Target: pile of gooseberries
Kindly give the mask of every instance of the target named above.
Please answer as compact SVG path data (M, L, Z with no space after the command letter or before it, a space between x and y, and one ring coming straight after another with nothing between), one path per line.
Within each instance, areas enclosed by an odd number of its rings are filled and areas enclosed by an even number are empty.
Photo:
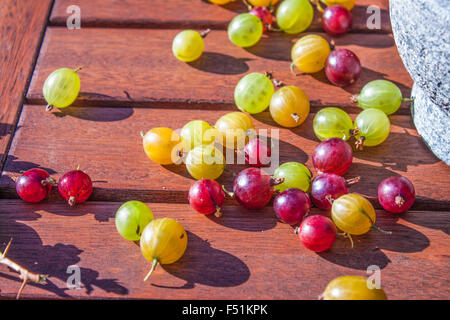
M256 137L253 122L247 114L258 114L269 108L271 117L280 126L290 128L302 125L310 112L310 102L305 92L297 86L283 86L276 90L280 83L267 74L254 72L244 76L235 86L234 101L240 112L228 113L219 118L213 126L204 120L188 121L179 133L170 128L158 127L141 134L144 151L153 162L162 165L170 165L184 160L188 172L196 180L189 189L188 199L190 206L198 213L220 217L227 193L246 209L255 210L267 206L273 198L274 216L282 222L294 226L300 241L306 248L315 252L324 252L332 247L338 235L349 237L363 235L373 228L384 233L389 233L376 226L376 212L371 202L360 194L349 192L348 187L360 178L344 179L353 161L353 151L347 140L355 138L357 150L367 146L377 146L386 140L390 131L389 115L395 113L405 99L397 85L385 79L371 81L364 86L359 94L351 98L362 110L353 121L344 110L334 107L323 108L314 116L313 127L316 137L321 141L312 154L312 163L317 174L314 178L311 172L303 163L287 162L280 165L271 176L261 168L270 163L271 150L261 137ZM118 233L127 240L139 242L142 255L153 265L145 279L152 274L158 263L169 264L176 262L183 256L187 246L187 233L180 223L170 218L155 219L150 208L140 201L127 201L117 210L115 222ZM228 38L234 45L245 48L258 44L265 31L279 30L289 34L297 34L306 31L313 21L314 10L310 0L283 0L275 9L276 0L246 0L250 12L237 15L228 25ZM333 43L316 34L308 34L296 41L291 50L291 71L295 67L303 73L312 74L323 70L330 83L340 87L352 85L359 79L362 68L358 55L345 48L335 49ZM17 195L25 201L36 203L45 199L56 184L60 194L71 206L86 201L93 191L92 182L87 174L77 169L62 176L57 183L45 170L35 168L22 174L16 182ZM62 68L51 73L44 83L43 94L49 111L52 107L64 108L72 104L78 96L80 88L79 69ZM397 214L409 210L415 201L414 185L407 178L398 176L385 179L379 184L377 198L380 205L388 212ZM353 20L350 10L355 6L355 0L321 0L314 3L322 14L322 28L332 36L339 36L351 31ZM387 299L382 289L368 290L365 278L349 276L337 278L330 282L322 295L322 299ZM204 38L210 31L183 30L175 36L172 43L172 54L182 62L191 62L200 58L205 48ZM240 171L234 179L233 192L228 192L217 180L225 170L225 158L219 146L244 153L247 164L253 167ZM320 214L310 215L313 206L330 212L330 218ZM210 0L213 4L224 5L233 0ZM324 10L320 3L327 6Z

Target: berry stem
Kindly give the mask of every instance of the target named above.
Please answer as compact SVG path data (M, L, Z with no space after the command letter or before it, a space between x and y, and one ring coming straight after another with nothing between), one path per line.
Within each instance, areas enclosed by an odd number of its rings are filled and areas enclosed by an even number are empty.
M352 95L350 98L350 100L351 102L356 104L358 101L358 95Z
M220 217L222 216L221 208L217 205L216 206L216 213L215 211L214 215L219 218Z
M290 70L291 72L294 76L298 76L298 75L294 70L295 64L293 61L290 66Z
M284 182L285 180L285 178L271 178L270 180L270 184L271 186L275 186L280 184Z
M331 39L329 44L330 46L331 51L333 51L335 48L335 43L334 39Z
M318 11L322 13L324 12L324 10L320 4L319 0L310 0L310 2L316 6Z
M21 286L17 294L16 299L19 299L22 292L28 281L31 281L35 283L40 283L45 282L48 276L46 275L33 273L28 270L12 260L6 257L6 255L10 247L12 242L12 237L3 252L4 253L0 252L0 263L5 265L19 274L19 278L23 281Z
M68 203L72 208L76 203L76 197L74 196L70 196L68 202Z
M226 189L224 185L222 185L222 190L228 195L232 198L234 198L234 192L230 192Z
M211 32L211 28L210 30L209 28L205 30L201 32L200 33L201 37L204 38Z
M54 178L50 177L46 178L46 179L41 181L41 184L44 186L48 185L55 186L56 184L56 180Z
M84 66L81 66L73 70L75 73L76 73L84 68Z
M338 236L341 236L345 238L348 238L351 244L351 248L353 249L354 247L354 243L352 238L350 234L343 232L345 233L337 233Z
M325 198L331 205L333 204L334 200L331 196L332 195L326 195Z
M263 74L266 76L271 80L276 87L280 87L284 86L284 83L283 82L278 80L273 77L273 73L268 71L267 71Z
M53 108L54 107L50 104L47 104L46 107L46 111L48 112L52 110Z
M405 200L401 195L397 195L394 200L396 204L400 207L404 205L405 201Z
M359 182L361 178L360 176L356 176L358 177L351 178L346 180L346 184L349 186Z
M246 1L248 0L243 0L244 3L247 7L249 11L254 7Z
M414 98L402 98L402 101L405 102L413 102L414 100Z
M371 227L380 232L386 234L392 234L392 232L383 230L375 225L374 222L370 216L363 210L359 210L359 212L360 212L368 218L371 224Z
M300 116L296 113L292 113L291 116L294 120L297 124L298 123L300 118Z
M355 129L350 129L350 135L352 136L356 136L359 132L359 131L358 127L353 128Z
M386 231L380 228L375 225L372 225L372 228L384 234L390 235L391 234L393 233L390 231Z
M359 150L363 150L363 146L365 138L366 137L362 136L355 142L356 149Z
M147 280L151 275L156 268L158 264L158 259L156 258L154 258L152 264L152 266L150 270L144 279L144 282L147 281Z

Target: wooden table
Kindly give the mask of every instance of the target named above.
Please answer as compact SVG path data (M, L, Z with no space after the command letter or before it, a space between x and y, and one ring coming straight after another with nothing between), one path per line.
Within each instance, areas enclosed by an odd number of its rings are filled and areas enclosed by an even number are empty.
M159 166L149 160L143 152L139 131L158 126L181 128L188 120L201 119L213 123L222 115L236 109L233 102L233 89L239 79L249 72L273 71L278 79L303 88L311 100L312 111L304 125L291 130L277 127L266 111L252 117L257 128L280 129L280 162L299 161L312 168L311 154L318 142L312 130L313 115L324 106L338 106L355 116L359 110L348 100L368 81L380 78L392 80L408 97L412 82L401 62L391 33L387 0L358 0L353 12L355 23L352 33L336 39L336 46L348 48L360 57L363 67L361 78L355 85L343 89L330 85L323 73L293 77L289 70L291 45L300 35L269 33L255 47L244 49L234 46L227 38L226 27L231 18L246 9L240 2L222 8L200 0L152 0L109 1L95 0L45 0L23 1L5 0L0 5L1 28L0 37L0 147L2 175L0 182L0 242L3 248L12 236L13 243L8 256L33 271L51 275L47 284L26 286L23 296L27 298L306 299L315 299L332 278L343 275L366 275L367 266L378 265L381 269L382 286L391 299L448 299L450 286L449 260L450 192L450 169L427 149L411 121L409 105L405 104L391 117L392 131L386 142L379 146L356 152L354 162L346 177L362 176L362 181L350 189L369 197L377 209L377 225L393 232L390 236L372 231L356 240L353 250L345 240L337 240L331 250L318 254L306 250L292 232L292 228L276 221L271 207L252 213L228 199L221 219L209 218L194 212L187 203L187 192L193 181L183 166ZM134 243L123 240L115 229L114 215L121 203L133 199L148 202L156 217L174 217L188 229L188 250L180 261L172 265L158 267L148 282L141 282L150 266ZM39 204L28 204L17 198L14 180L24 171L35 167L44 168L56 178L79 166L93 178L95 190L88 202L71 209L53 190L49 200ZM43 82L50 72L59 67L81 67L81 93L73 107L46 113L42 92ZM417 199L411 210L399 216L388 215L376 202L376 188L382 179L396 174L408 177L415 184ZM187 64L176 60L171 53L171 43L175 34L185 28L206 29L213 29L206 39L205 52L200 60ZM17 275L0 265L0 297L14 297L20 285ZM373 31L366 29L366 8L370 3L381 7L382 29ZM74 4L81 8L81 30L66 29L67 7ZM82 288L70 291L66 285L71 264L80 267ZM243 166L231 166L218 181L230 187L234 175ZM309 31L322 34L318 12Z

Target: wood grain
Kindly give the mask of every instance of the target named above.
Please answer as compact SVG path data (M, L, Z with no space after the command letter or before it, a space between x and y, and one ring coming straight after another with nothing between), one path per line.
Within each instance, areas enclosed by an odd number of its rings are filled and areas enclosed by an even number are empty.
M213 5L206 0L151 0L131 0L113 1L91 0L56 0L50 20L51 25L65 26L68 17L67 8L71 5L77 5L81 8L82 27L102 27L151 28L203 28L226 29L232 18L238 14L248 11L241 0L222 6ZM352 11L354 22L352 32L391 32L388 5L388 0L358 0L356 6ZM367 8L370 4L380 7L380 19L381 25L379 30L371 30L367 28L366 21L371 14L367 14ZM322 30L321 23L322 14L315 10L314 19L309 29L316 31Z
M14 131L18 116L33 68L52 1L48 0L22 1L5 0L0 3L0 109L0 171L2 167L11 136Z
M412 211L398 218L387 215L381 211L377 212L377 225L393 234L385 235L373 230L363 236L355 237L355 247L351 249L348 240L338 238L330 251L318 254L304 248L290 226L277 222L271 208L250 212L235 206L224 207L224 214L220 219L207 217L192 211L187 204L148 204L156 217L170 217L179 220L188 232L188 246L185 254L177 263L158 267L147 282L142 281L150 266L142 256L137 245L120 237L115 228L114 215L121 203L104 203L90 202L71 208L62 203L26 204L18 200L0 200L0 213L2 220L0 231L1 249L13 237L9 257L36 272L49 274L49 283L41 285L29 284L21 295L25 298L98 298L207 299L316 299L329 281L338 276L347 275L368 276L365 271L369 265L377 265L381 270L381 285L390 299L447 299L450 282L448 249L450 212ZM14 297L20 284L15 274L0 266L1 284L1 297ZM74 271L67 273L67 268L73 265L79 266L82 288L70 291L65 283Z
M13 182L23 171L36 167L43 167L56 178L80 165L96 181L92 200L122 201L138 198L148 201L186 203L188 190L193 181L183 165L160 166L154 163L144 154L139 132L163 125L177 130L190 120L201 119L213 124L228 111L127 108L89 108L71 107L62 112L47 113L44 106L24 106L17 133L13 141L0 184L0 196L17 197ZM354 152L354 163L345 177L361 176L361 182L353 186L350 190L369 196L377 206L375 199L378 185L384 178L399 174L408 177L415 186L418 198L413 208L417 210L450 210L450 169L427 149L411 123L410 116L390 116L392 122L391 133L387 140L380 146ZM313 132L312 125L314 114L310 114L304 124L293 130L279 128L271 119L269 113L265 112L252 118L257 129L279 129L279 151L279 163L294 161L305 163L312 169L311 155L318 142ZM234 177L245 165L231 164L218 181L231 188Z
M409 75L403 67L392 37L385 34L349 34L336 40L337 47L345 47L355 52L360 58L363 68L360 80L350 87L340 88L330 84L322 71L316 74L295 76L290 72L290 52L293 41L300 37L276 33L265 38L257 45L246 50L233 45L229 40L225 31L212 31L206 39L204 55L198 61L188 64L178 61L171 52L172 39L179 30L123 29L83 28L79 30L67 30L66 28L50 27L47 32L27 96L29 104L44 104L42 89L46 77L56 68L65 67L75 68L81 65L85 67L79 74L81 79L81 93L74 105L81 106L128 106L185 107L207 109L234 109L233 91L239 79L250 72L258 72L273 71L275 77L287 84L296 85L304 89L314 108L325 106L341 106L354 113L361 110L349 101L351 96L358 93L364 84L371 80L383 78L393 81L401 88L404 96L409 97L412 82ZM398 114L409 114L409 104L404 104Z

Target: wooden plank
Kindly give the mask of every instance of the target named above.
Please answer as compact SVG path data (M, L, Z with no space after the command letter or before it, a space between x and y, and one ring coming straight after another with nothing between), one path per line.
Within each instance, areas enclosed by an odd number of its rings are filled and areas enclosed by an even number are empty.
M28 1L19 1L7 0L0 3L0 49L0 137L0 171L2 167L11 136L14 131L19 112L32 71L52 1L50 0Z
M186 203L188 190L193 181L183 165L160 166L149 160L143 151L139 132L148 130L153 127L166 126L175 129L180 128L190 120L202 119L212 124L227 111L200 110L127 108L81 108L71 107L63 113L57 111L49 113L44 110L44 106L28 106L24 108L19 124L21 128L13 140L0 184L0 197L17 197L14 186L14 181L22 171L35 167L44 167L56 178L80 165L96 182L92 200L120 201L132 198L138 198L153 202L171 202ZM417 210L450 210L450 169L428 150L411 123L410 117L394 115L390 117L392 124L390 137L378 147L368 147L361 151L355 151L354 163L345 177L361 176L361 181L350 189L370 197L376 206L377 185L385 178L397 174L405 176L414 183L418 197L413 208ZM280 162L297 161L304 163L312 170L311 155L318 142L313 132L312 123L314 114L310 114L304 124L293 130L281 129L271 120L269 112L265 112L252 118L257 129L279 129ZM247 166L232 164L219 180L229 188L232 186L233 175Z
M23 292L23 298L109 298L198 299L316 299L331 279L344 275L366 275L366 268L375 264L381 268L381 285L390 299L447 299L450 282L448 250L450 212L411 211L397 219L377 211L377 225L391 231L393 235L385 235L373 230L361 237L355 237L355 247L351 249L348 240L338 238L330 251L318 254L304 248L290 226L277 222L270 207L252 213L236 206L226 206L222 218L209 218L192 211L187 204L149 204L155 216L175 218L183 224L188 233L188 246L185 255L173 265L158 266L148 282L141 281L149 269L149 263L142 257L138 246L120 237L115 228L114 215L120 203L88 203L72 208L60 203L26 204L17 200L0 200L0 240L2 250L10 237L14 239L8 256L33 271L50 275L48 284L39 285L29 284ZM17 275L0 265L1 297L14 297L20 285ZM66 282L73 272L66 269L73 265L79 266L82 286L79 290L68 290Z
M205 0L154 0L150 3L145 0L106 1L96 0L56 0L50 19L52 25L65 26L68 17L67 8L71 5L77 5L81 8L82 27L115 27L138 28L203 28L226 29L231 19L238 14L248 11L242 1L237 1L225 6L214 5ZM352 12L354 21L353 32L391 32L388 5L388 0L359 0ZM380 30L368 30L366 23L368 18L371 14L367 12L367 7L373 5L378 6L380 10ZM322 14L315 10L313 22L309 29L316 31L322 30L321 23Z
M78 30L68 30L64 28L52 27L48 29L27 96L29 104L44 104L42 89L45 79L54 69L67 66L74 68L81 65L85 67L79 74L82 82L81 94L75 104L80 106L132 106L183 107L207 109L234 109L233 91L238 81L247 73L273 71L276 78L288 84L297 85L304 89L311 101L313 109L323 105L341 106L352 112L361 111L350 102L350 97L359 92L362 86L371 80L382 78L391 80L399 85L405 96L409 96L412 82L409 75L403 67L392 37L384 34L372 34L368 35L350 34L336 40L337 47L344 47L353 51L360 57L363 68L361 77L357 83L347 88L339 88L330 84L322 71L313 75L294 76L290 71L290 52L293 41L299 37L282 34L274 34L262 40L258 45L246 50L233 45L228 39L225 31L213 31L208 35L204 54L197 62L186 64L174 58L171 51L172 39L179 30L117 29L86 28ZM409 114L409 105L405 103L399 114Z

